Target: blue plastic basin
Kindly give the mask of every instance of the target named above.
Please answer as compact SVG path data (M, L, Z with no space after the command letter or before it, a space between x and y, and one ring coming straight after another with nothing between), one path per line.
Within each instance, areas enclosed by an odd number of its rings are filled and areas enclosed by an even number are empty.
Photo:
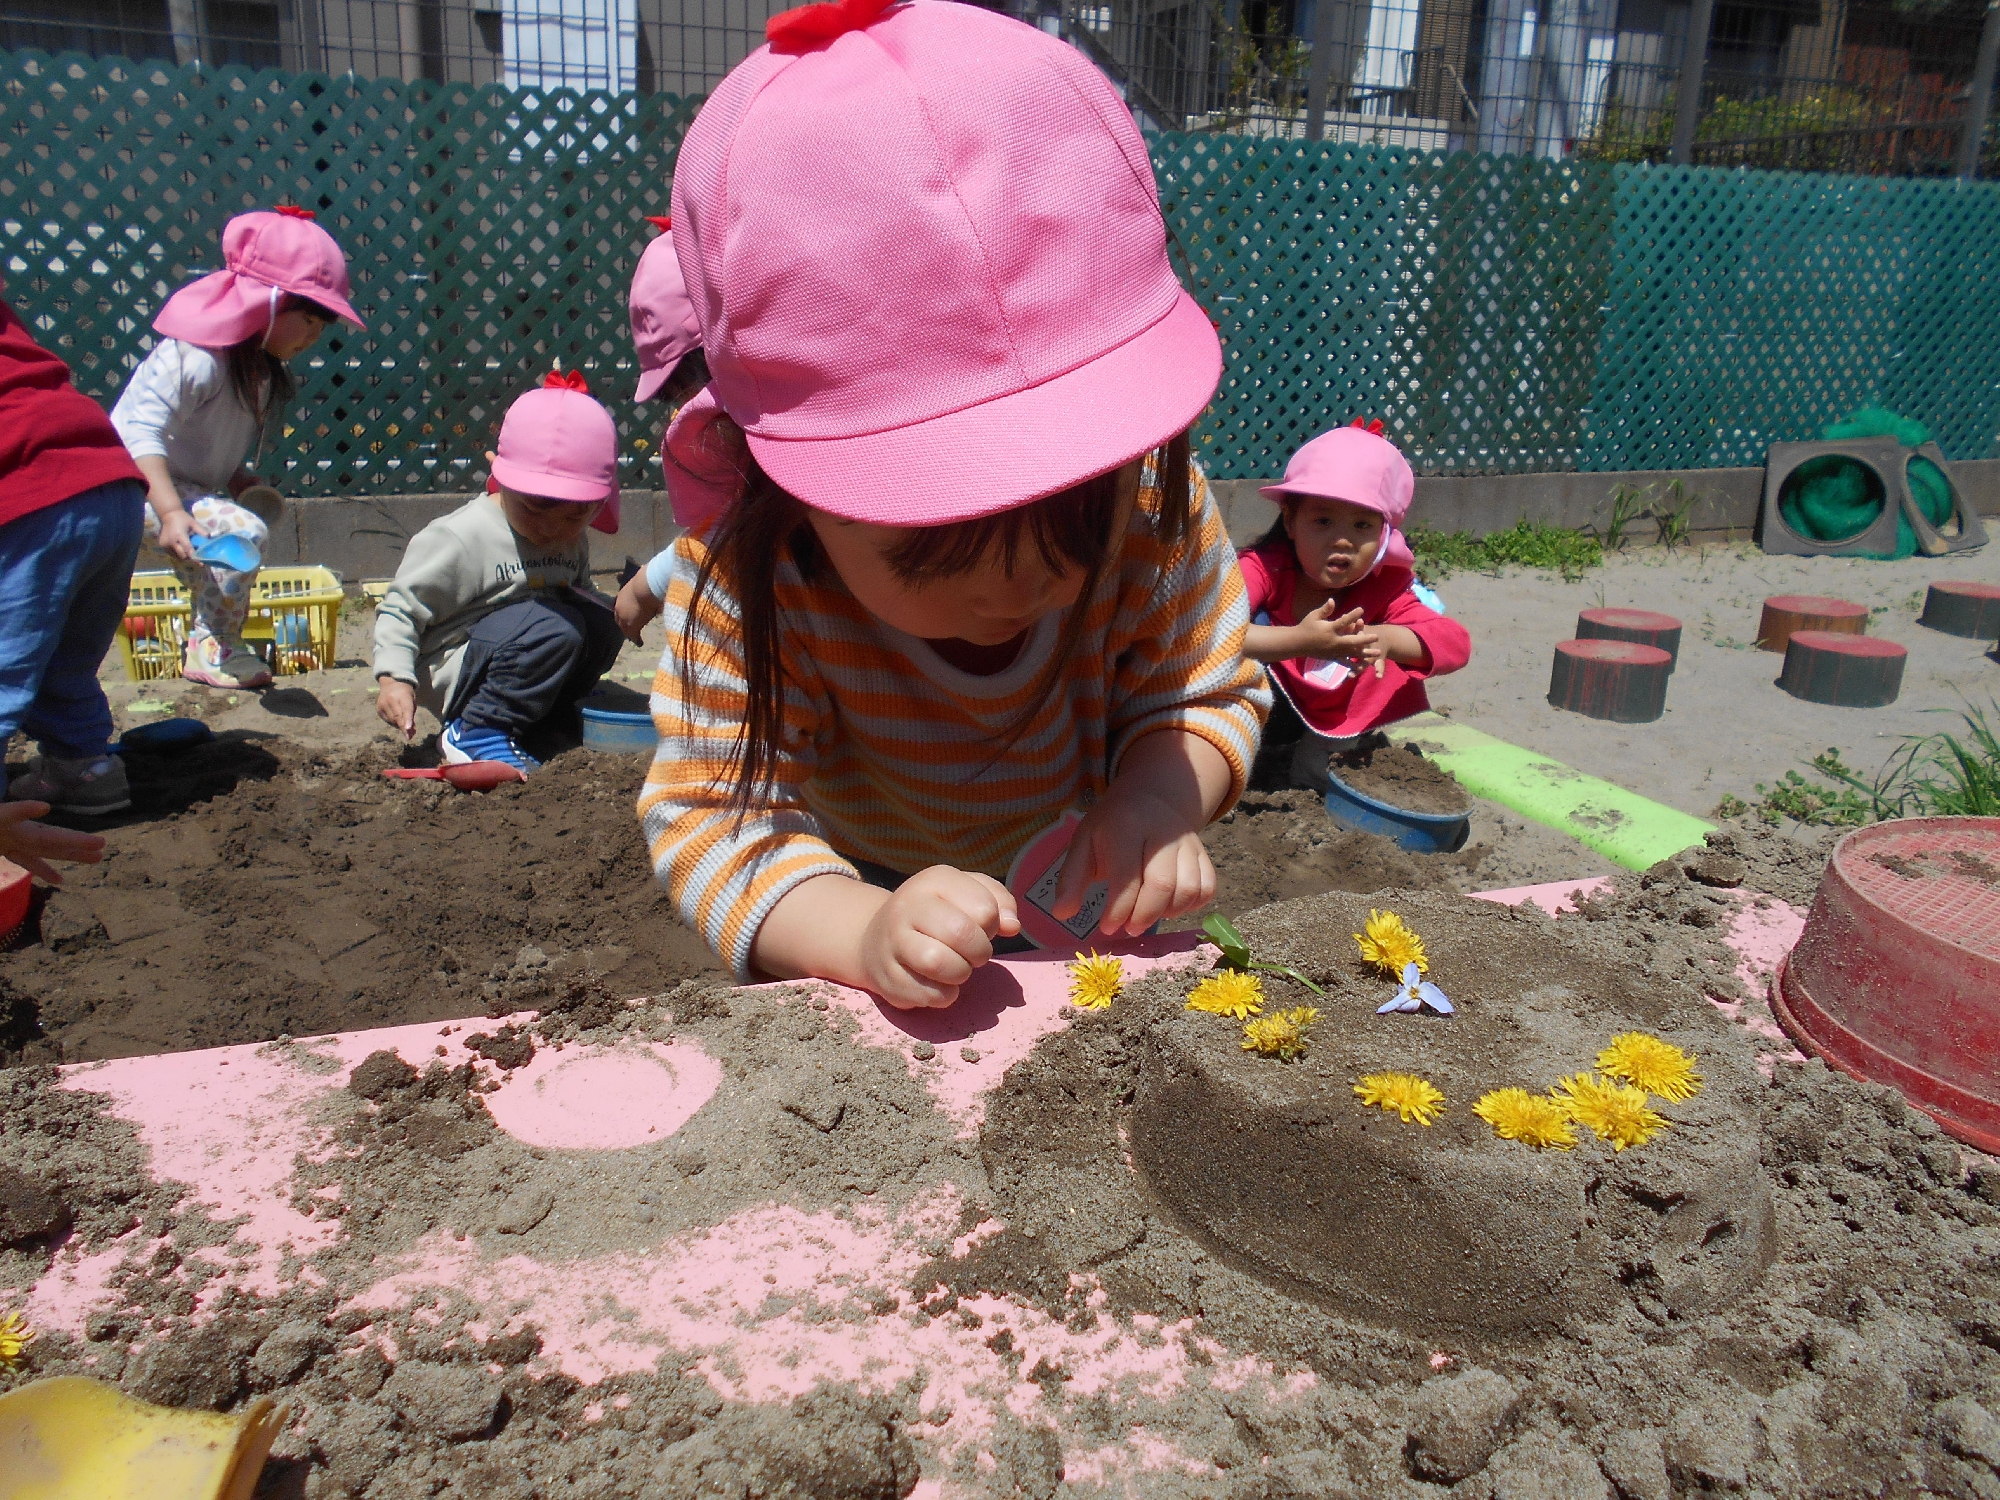
M1469 835L1470 813L1430 814L1396 807L1362 793L1345 783L1329 767L1329 787L1325 797L1326 810L1333 821L1347 827L1387 837L1406 850L1423 853L1452 852L1462 847Z
M585 702L582 706L583 742L586 747L604 751L653 754L657 744L657 733L650 713L608 709Z

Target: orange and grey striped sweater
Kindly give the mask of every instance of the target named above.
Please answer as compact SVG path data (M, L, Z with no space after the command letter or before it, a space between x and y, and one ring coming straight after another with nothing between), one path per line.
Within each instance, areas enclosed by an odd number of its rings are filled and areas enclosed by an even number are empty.
M694 696L683 695L681 658L694 580L706 552L700 533L676 542L663 613L667 644L650 705L661 740L638 805L654 867L687 922L740 977L748 977L753 941L766 914L796 884L825 873L856 874L845 854L909 873L939 863L1003 878L1017 850L1069 807L1086 805L1103 791L1125 749L1147 732L1172 728L1200 734L1228 759L1240 794L1271 700L1260 669L1240 654L1247 621L1241 573L1214 505L1197 473L1190 539L1170 556L1150 524L1159 494L1144 489L1121 553L1087 602L1088 617L1077 648L1022 730L1009 742L1005 734L1041 685L1064 623L1059 613L1036 624L1015 664L995 676L975 676L948 665L927 645L868 614L829 568L809 580L787 559L778 576L784 725L772 789L739 823L724 778L746 702L735 595L720 574L712 579L694 627Z

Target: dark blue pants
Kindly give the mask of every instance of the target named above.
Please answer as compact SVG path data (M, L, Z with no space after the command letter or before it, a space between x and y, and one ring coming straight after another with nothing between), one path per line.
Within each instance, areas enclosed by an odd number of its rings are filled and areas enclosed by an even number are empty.
M131 575L141 536L146 489L135 480L105 484L0 525L0 746L18 728L39 742L44 752L65 759L104 755L114 722L97 674L127 608Z
M445 720L462 719L466 726L518 733L539 726L584 698L615 662L624 641L610 609L575 598L538 597L503 607L484 617L473 628Z

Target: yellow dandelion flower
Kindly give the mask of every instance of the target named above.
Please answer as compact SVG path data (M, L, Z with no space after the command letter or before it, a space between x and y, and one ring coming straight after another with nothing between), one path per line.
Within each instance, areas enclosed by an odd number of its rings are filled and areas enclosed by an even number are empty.
M1084 1009L1099 1010L1108 1008L1122 991L1124 980L1122 963L1116 956L1100 956L1093 951L1087 956L1081 954L1067 967L1071 982L1069 997L1072 1004Z
M1669 1122L1649 1107L1645 1091L1601 1076L1580 1073L1562 1081L1550 1092L1555 1103L1573 1120L1589 1127L1597 1136L1611 1143L1616 1151L1645 1143L1654 1135L1668 1127Z
M1564 1107L1551 1098L1534 1095L1516 1086L1487 1092L1472 1107L1472 1113L1489 1124L1502 1139L1515 1140L1536 1148L1572 1149L1577 1143L1575 1130Z
M1307 1050L1306 1030L1319 1019L1319 1011L1312 1007L1301 1007L1246 1022L1242 1050L1275 1057L1282 1061L1293 1061Z
M1641 1090L1673 1102L1683 1102L1699 1092L1704 1082L1695 1067L1697 1056L1650 1034L1634 1032L1618 1035L1598 1054L1597 1067L1603 1073L1622 1079Z
M1186 1002L1186 1009L1227 1016L1242 1020L1260 1013L1264 996L1260 977L1255 974L1232 970L1220 970L1203 980L1189 995Z
M20 1360L26 1348L36 1337L17 1311L0 1316L0 1366L11 1367Z
M1400 979L1406 965L1414 962L1420 973L1429 971L1423 940L1396 913L1371 910L1363 933L1353 934L1364 960L1391 977Z
M1423 1078L1403 1073L1381 1073L1363 1076L1352 1088L1365 1106L1378 1107L1386 1112L1398 1114L1405 1123L1413 1122L1428 1127L1446 1103L1443 1094Z

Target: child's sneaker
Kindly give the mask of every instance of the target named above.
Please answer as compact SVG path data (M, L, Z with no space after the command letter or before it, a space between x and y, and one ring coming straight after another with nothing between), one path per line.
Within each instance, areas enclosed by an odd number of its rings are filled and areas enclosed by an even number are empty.
M494 761L512 766L525 775L540 768L541 762L523 751L513 736L497 728L466 726L461 718L446 725L439 742L445 764L464 764L479 761Z
M39 754L31 759L28 771L8 785L6 795L10 800L46 802L54 811L76 816L103 816L125 810L132 806L126 769L120 757L107 756L70 759Z
M274 680L268 666L252 652L239 644L227 642L197 626L189 635L182 676L187 680L222 689L255 689L267 686Z

